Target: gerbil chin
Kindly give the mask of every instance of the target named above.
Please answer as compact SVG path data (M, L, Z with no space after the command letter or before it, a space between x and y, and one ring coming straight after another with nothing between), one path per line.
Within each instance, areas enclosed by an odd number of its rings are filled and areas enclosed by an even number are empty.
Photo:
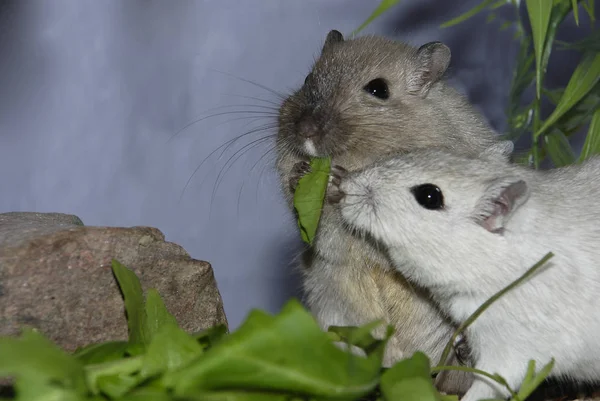
M525 376L529 360L534 359L538 369L555 359L550 377L567 379L577 382L600 384L600 309L597 302L600 289L600 232L598 225L600 214L600 158L596 157L581 164L542 172L495 160L472 159L439 149L417 151L383 160L332 181L330 202L338 204L344 222L353 229L372 237L386 248L395 268L412 282L428 289L439 306L457 323L461 323L489 298L518 278L550 251L555 255L542 268L526 281L503 295L478 317L466 330L475 368L502 376L513 390L517 390ZM509 396L507 388L479 375L461 400L468 401Z

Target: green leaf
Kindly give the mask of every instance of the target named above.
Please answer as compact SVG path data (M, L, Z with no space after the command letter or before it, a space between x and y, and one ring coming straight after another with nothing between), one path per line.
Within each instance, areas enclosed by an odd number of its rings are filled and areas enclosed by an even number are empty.
M143 357L143 363L140 375L146 378L161 373L179 368L199 356L203 352L203 348L194 338L178 327L176 323L167 323L160 328L154 336L152 341L149 345L146 353Z
M574 15L574 18L577 26L579 26L579 21L578 4L578 0L571 0L572 7Z
M548 134L543 136L544 146L555 167L561 167L572 164L576 161L576 156L570 145L570 144L566 136L559 130L556 129Z
M173 325L178 327L178 323L174 316L169 313L161 297L156 289L148 289L146 296L146 301L145 310L147 318L146 320L149 339L149 341L152 341L152 337L165 325Z
M112 262L112 269L123 295L127 317L129 334L129 343L128 352L132 355L137 355L143 353L145 347L148 343L150 338L147 325L147 318L144 303L143 291L139 280L135 273L114 259Z
M97 377L97 385L100 391L111 398L117 398L123 396L138 385L142 381L140 377L124 374L116 374L114 375Z
M122 395L143 380L145 378L135 374L139 372L143 363L143 356L137 356L135 357L128 357L118 360L97 364L85 366L86 378L87 385L91 392L96 395L101 392Z
M318 226L329 178L330 166L331 158L313 158L310 163L311 171L300 179L294 194L294 207L298 214L298 223L303 241L311 245Z
M581 162L589 158L590 156L600 154L600 108L594 112L584 144L578 161Z
M544 48L544 44L546 40L546 34L548 27L552 10L552 3L547 0L526 0L526 4L529 16L532 32L536 63L536 90L537 98L541 98L542 78L543 74L546 69L546 65L543 62L542 55Z
M458 24L472 17L487 7L496 0L483 0L482 2L468 11L453 19L444 23L439 27L444 28L453 26Z
M384 400L399 400L408 399L416 401L437 401L441 399L435 387L431 378L430 362L426 355L421 352L415 352L411 358L401 360L385 372L382 376L380 385Z
M228 334L228 330L226 324L220 324L204 330L198 333L192 334L193 338L205 349L212 347Z
M107 362L123 358L130 343L123 341L112 341L103 343L93 344L87 346L76 350L73 356L85 365L101 363Z
M528 370L525 379L522 383L517 393L517 397L513 397L511 401L525 400L549 375L554 365L554 359L553 359L542 368L538 374L534 374L535 370L535 361L530 360L528 366Z
M338 341L343 341L348 344L356 346L364 350L367 355L377 352L381 353L380 357L383 358L383 353L385 348L385 344L394 332L394 326L387 325L386 334L383 339L377 339L371 334L373 330L385 323L379 320L358 327L352 326L330 326L327 331L337 334L339 337Z
M62 350L38 332L32 329L24 329L20 337L16 338L8 337L0 337L0 377L16 376L15 388L20 398L36 398L45 393L61 394L66 399L78 394L86 394L85 377L82 364L73 357Z
M399 0L381 0L377 8L373 12L356 30L352 32L352 35L355 35L361 31L367 26L374 20L389 9L401 1Z
M312 315L298 301L291 299L277 316L271 316L259 310L252 310L247 319L237 331L226 336L216 345L204 353L202 357L183 368L166 373L163 383L169 388L173 388L175 395L184 396L198 391L244 389L251 391L270 391L309 395L320 397L357 398L371 392L377 384L382 359L376 354L365 358L342 350L333 344L326 333L322 331Z
M572 43L562 41L558 44L560 45L559 50L566 50L591 51L600 51L600 30L596 29L583 39Z
M535 140L562 116L567 112L587 94L596 84L600 79L600 53L588 53L584 55L582 60L573 73L558 104L550 116L546 120L538 131L534 135Z

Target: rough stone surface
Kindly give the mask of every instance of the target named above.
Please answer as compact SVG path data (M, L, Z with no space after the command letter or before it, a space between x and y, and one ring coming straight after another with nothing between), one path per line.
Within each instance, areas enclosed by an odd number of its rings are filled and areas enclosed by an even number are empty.
M186 331L195 332L222 323L227 324L221 298L209 263L192 259L182 247L165 241L165 237L158 229L147 227L86 227L77 216L52 213L0 213L0 335L17 335L24 325L36 328L69 352L89 343L127 339L127 326L123 300L111 269L111 261L113 257L137 273L144 290L155 287L163 298L168 309Z

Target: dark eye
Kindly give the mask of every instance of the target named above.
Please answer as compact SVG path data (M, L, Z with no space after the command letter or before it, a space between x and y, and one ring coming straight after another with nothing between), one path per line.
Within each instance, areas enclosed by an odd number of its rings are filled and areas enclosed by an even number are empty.
M444 198L442 192L440 188L433 184L423 184L413 187L411 190L417 202L422 206L427 209L435 210L444 208Z
M378 78L369 82L363 89L370 94L380 99L384 100L389 98L389 91L387 83L382 78Z

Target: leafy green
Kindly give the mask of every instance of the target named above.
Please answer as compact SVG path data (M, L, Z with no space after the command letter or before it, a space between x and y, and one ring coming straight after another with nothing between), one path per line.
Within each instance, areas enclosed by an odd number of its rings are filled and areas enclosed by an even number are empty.
M567 112L591 90L600 79L600 53L586 53L572 75L558 104L550 116L546 120L538 131L534 133L534 138L536 139L543 133L562 116Z
M160 296L155 290L149 290L145 299L139 292L136 275L118 262L112 265L123 294L143 303L133 305L138 309L127 318L147 322L134 329L150 338L149 342L138 349L139 353L133 356L127 352L129 342L113 341L87 346L70 355L64 352L35 331L25 331L20 338L0 337L0 376L16 376L15 388L18 400L105 401L223 401L358 400L368 397L386 401L401 399L455 401L458 397L439 394L433 384L432 373L445 369L466 370L481 374L506 385L500 376L460 366L430 368L428 357L419 352L387 369L381 366L385 346L394 330L388 325L382 339L373 338L372 332L384 323L377 321L358 327L330 327L326 333L322 330L309 312L296 300L290 300L279 314L273 316L254 309L239 329L229 334L222 324L193 335L181 329L172 315L168 313ZM535 376L532 367L519 394L527 394L537 387L552 368L547 366ZM358 355L335 346L334 341L344 341L362 349L366 356Z
M86 392L85 378L83 365L72 356L66 353L47 339L40 333L34 330L25 328L19 338L0 337L0 377L9 376L16 376L15 388L19 399L29 399L33 400L55 394L58 399L75 399Z
M526 4L532 29L533 42L535 51L536 67L536 93L539 99L541 95L542 83L542 74L546 67L543 63L542 56L546 39L546 34L552 10L552 3L547 0L526 0Z
M439 401L441 398L433 383L431 376L430 362L426 355L421 352L416 352L411 358L405 359L399 362L389 369L382 375L380 384L382 393L386 400L399 400L408 399L418 401Z
M587 136L585 141L578 161L581 162L593 155L600 154L600 109L597 109L594 113L590 124Z
M528 369L525 377L517 393L517 397L513 397L510 401L521 401L526 399L549 375L554 365L554 358L549 363L544 366L536 375L535 372L535 361L531 360L528 365Z
M173 388L176 395L184 396L202 390L219 390L229 388L246 388L254 390L285 391L320 397L351 399L367 394L377 385L379 370L381 366L381 356L377 354L364 358L337 348L320 328L314 319L297 301L290 300L276 318L261 311L253 310L242 326L204 354L201 363L196 363L166 374L165 379L166 386ZM261 377L260 381L255 379Z
M454 18L451 20L444 23L439 27L444 28L453 26L458 24L472 17L496 1L497 0L483 0L481 3L464 13L459 16Z
M543 136L544 146L555 167L562 167L574 163L577 159L566 136L558 129L554 129L550 134Z
M77 359L85 365L112 361L123 358L125 356L129 343L125 341L112 341L98 344L92 344L77 350L74 355Z
M148 332L147 317L144 308L144 302L143 291L139 280L135 273L125 267L117 261L113 259L112 264L112 270L117 280L124 298L126 312L128 320L129 340L128 352L132 355L137 355L142 353L150 338L150 333Z
M294 206L298 216L298 223L303 241L311 245L318 226L329 178L331 158L313 158L310 163L311 171L300 179L294 194Z
M380 2L376 9L372 13L359 27L352 32L352 36L360 32L374 20L389 9L401 1L399 0L380 0Z
M174 316L169 313L160 296L155 289L149 289L146 296L146 307L145 305L146 320L145 320L147 327L146 331L150 340L151 340L161 327L166 326L173 326L177 327L178 324Z

